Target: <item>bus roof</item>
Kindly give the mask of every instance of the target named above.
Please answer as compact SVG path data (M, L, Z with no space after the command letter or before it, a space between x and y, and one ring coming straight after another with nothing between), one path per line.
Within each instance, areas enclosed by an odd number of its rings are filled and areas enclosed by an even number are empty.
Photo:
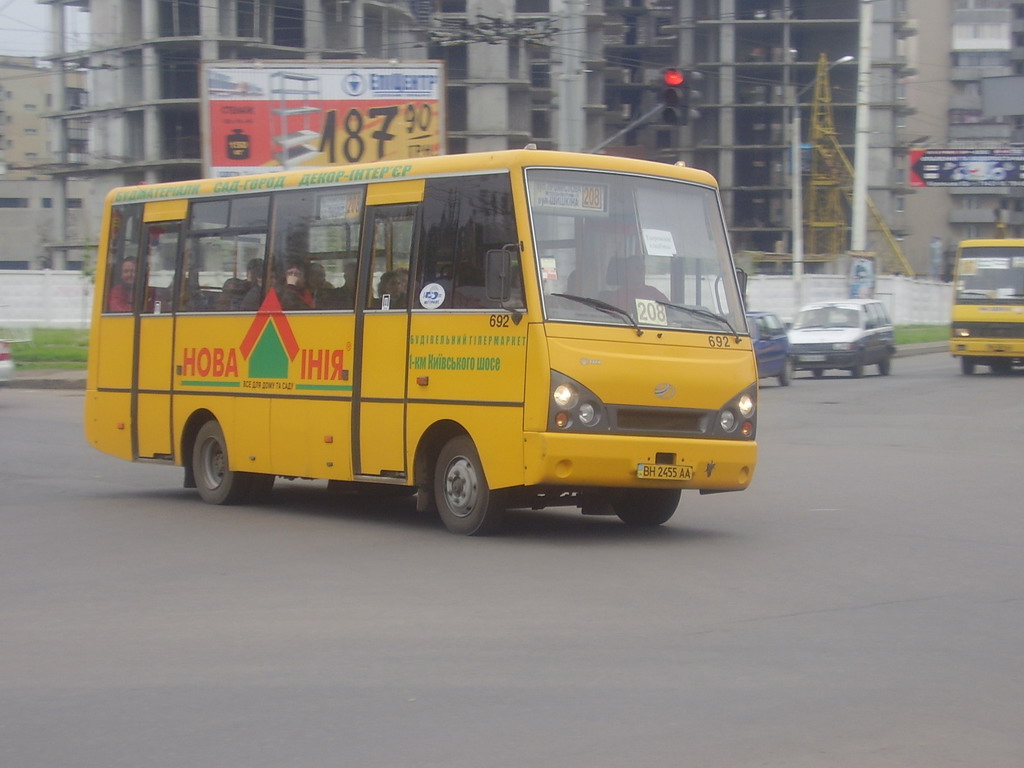
M688 181L717 188L717 182L708 172L683 166L615 156L543 150L521 149L436 156L350 165L313 167L262 174L147 184L114 188L107 196L107 205L241 193L254 193L279 189L304 188L373 181L389 181L429 176L535 167L577 168L652 175Z

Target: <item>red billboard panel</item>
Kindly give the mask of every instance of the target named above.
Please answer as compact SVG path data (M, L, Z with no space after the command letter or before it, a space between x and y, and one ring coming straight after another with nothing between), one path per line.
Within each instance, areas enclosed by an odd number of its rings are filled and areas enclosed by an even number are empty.
M440 62L295 62L270 60L259 62L219 62L203 65L204 164L207 177L224 177L296 168L347 164L443 154L445 139L443 67Z

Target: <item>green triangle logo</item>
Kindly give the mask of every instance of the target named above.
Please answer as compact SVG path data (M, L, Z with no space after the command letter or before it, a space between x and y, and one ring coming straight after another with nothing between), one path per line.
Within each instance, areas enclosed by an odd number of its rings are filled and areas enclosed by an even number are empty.
M267 323L248 361L250 378L272 378L283 379L289 376L289 358L279 335L273 323Z
M283 313L274 291L269 291L243 341L240 349L244 358L249 362L249 378L269 378L286 379L289 374L289 362L298 354L299 348L287 319Z

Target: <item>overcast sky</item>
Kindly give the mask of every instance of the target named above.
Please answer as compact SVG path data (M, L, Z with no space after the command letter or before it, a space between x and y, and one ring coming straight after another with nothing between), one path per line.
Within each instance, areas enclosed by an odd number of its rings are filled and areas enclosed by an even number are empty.
M42 56L50 53L50 40L49 35L51 6L36 4L35 0L0 0L0 55L17 56ZM68 12L69 34L83 36L87 29L85 22L87 15L76 11Z

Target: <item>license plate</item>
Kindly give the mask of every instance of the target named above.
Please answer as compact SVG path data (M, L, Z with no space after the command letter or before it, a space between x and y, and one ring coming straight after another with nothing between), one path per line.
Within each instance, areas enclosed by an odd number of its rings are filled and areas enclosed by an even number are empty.
M693 476L693 467L682 465L665 465L640 463L637 467L637 475L639 479L666 480L691 480Z
M825 359L825 355L819 354L811 354L809 355L802 355L798 357L801 362L823 362Z

